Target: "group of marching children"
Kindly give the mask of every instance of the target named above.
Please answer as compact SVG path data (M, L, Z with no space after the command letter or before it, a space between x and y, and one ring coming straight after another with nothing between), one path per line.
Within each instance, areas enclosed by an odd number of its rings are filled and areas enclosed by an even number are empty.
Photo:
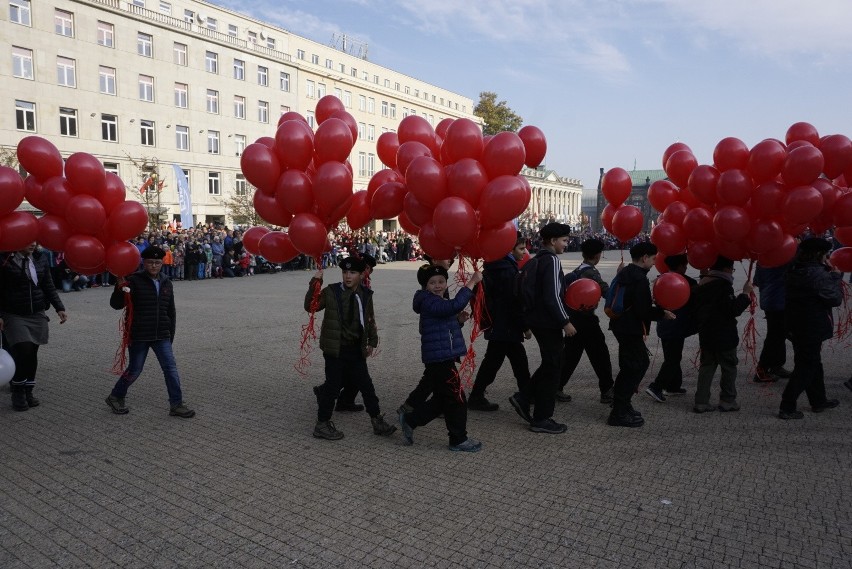
M644 241L630 248L630 263L619 265L615 279L607 284L597 269L605 244L592 238L582 244L583 262L566 277L558 257L566 248L570 230L566 224L550 223L541 228L542 248L519 269L519 262L527 256L525 240L519 235L514 248L505 258L485 263L482 272L474 272L452 299L448 293L449 261L430 261L416 272L420 288L413 297L413 310L418 314L422 361L425 367L421 380L396 412L404 444L413 445L415 430L442 416L448 432L450 451L478 452L483 444L467 435L467 410L496 411L500 405L488 400L485 392L508 357L518 388L508 401L533 432L552 434L566 433L567 426L554 420L555 403L571 401L565 389L585 351L597 377L601 403L611 407L607 425L639 428L645 421L631 402L651 363L646 342L652 321L656 321L665 359L658 374L644 392L660 403L669 395L685 394L681 364L685 338L698 333L701 353L694 412L739 411L736 388L738 332L737 319L750 305L753 286L748 279L738 295L733 288L734 261L720 255L699 281L685 275L688 265L686 254L666 257L667 269L684 276L691 287L689 303L673 312L655 305L648 276L659 252L654 244ZM801 242L797 257L781 274L788 301L771 316L767 365L759 367L754 381L775 381L786 372L790 380L783 396L779 418L802 418L795 403L804 390L815 413L837 406L839 401L826 397L820 353L821 343L832 336L831 310L842 302L840 274L827 264L830 242L812 237ZM319 404L314 436L335 441L344 437L331 420L333 411L362 411L354 399L360 390L376 435L389 436L398 429L384 420L365 361L378 344L371 289L363 282L374 265L364 258L350 257L340 265L343 280L323 287L321 269L310 282L304 309L325 310L320 343L325 361L325 382L314 389ZM462 327L469 314L466 310L480 281L485 291L480 323L489 344L467 399L456 366L467 353ZM581 311L566 306L565 287L579 277L594 280L601 288L610 330L617 340L619 370L615 376L596 307ZM531 375L523 341L533 338L539 347L541 364ZM792 372L784 371L783 338L792 339L795 365ZM711 404L711 384L718 368L722 368L718 404Z

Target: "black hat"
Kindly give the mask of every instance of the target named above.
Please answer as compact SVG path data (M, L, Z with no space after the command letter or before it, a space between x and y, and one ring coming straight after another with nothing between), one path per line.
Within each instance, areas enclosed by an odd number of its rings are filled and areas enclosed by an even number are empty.
M417 273L417 279L420 285L425 288L426 285L431 278L438 275L442 276L446 279L448 279L448 271L441 266L437 265L426 264L421 266Z
M831 242L821 238L812 237L803 240L799 245L799 250L803 252L819 253L821 254L828 253L831 249Z
M341 262L339 266L342 271L352 271L360 273L366 269L367 265L364 259L355 258L350 256Z
M371 255L367 254L362 254L361 257L366 264L368 266L371 268L375 268L377 264L376 258Z
M542 227L539 233L543 239L557 238L571 235L570 234L570 227L569 225L556 222L551 222Z
M584 241L581 245L581 251L584 258L591 258L602 252L605 248L604 244L601 240L592 238Z
M714 263L710 268L713 270L723 270L735 267L734 266L734 261L726 256L719 255Z
M165 251L159 247L153 245L144 249L141 254L141 259L153 259L162 260L165 256Z

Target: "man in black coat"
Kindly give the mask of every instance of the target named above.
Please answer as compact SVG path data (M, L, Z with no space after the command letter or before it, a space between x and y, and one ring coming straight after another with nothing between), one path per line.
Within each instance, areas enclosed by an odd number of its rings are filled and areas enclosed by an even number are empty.
M156 245L147 247L142 253L143 270L131 275L125 280L119 279L110 299L110 305L117 310L127 308L126 322L130 322L128 353L128 365L116 383L106 402L115 414L126 414L130 411L125 404L125 396L130 386L142 372L149 348L154 350L163 372L169 397L170 415L189 419L196 414L184 404L180 381L172 349L176 326L176 313L172 282L161 273L165 252Z

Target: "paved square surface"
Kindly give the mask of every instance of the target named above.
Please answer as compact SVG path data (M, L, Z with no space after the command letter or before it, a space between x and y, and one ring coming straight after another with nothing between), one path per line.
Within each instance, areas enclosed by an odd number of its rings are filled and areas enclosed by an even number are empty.
M318 568L450 567L557 568L693 567L852 568L852 394L840 384L851 375L848 347L826 344L824 355L828 396L841 399L840 408L816 415L801 398L804 420L784 422L775 417L784 383L765 386L751 383L741 361L738 383L741 412L694 415L691 411L696 374L697 338L688 339L684 357L687 394L658 404L641 392L660 366L662 353L655 333L647 339L653 364L634 403L647 419L644 428L628 429L605 426L608 408L598 402L597 382L585 357L568 387L574 401L557 405L556 418L569 424L566 435L531 434L506 402L515 385L507 362L487 395L502 406L496 413L470 412L467 430L485 444L478 455L450 453L442 420L416 430L416 445L404 448L398 433L389 439L373 436L367 414L336 414L334 420L347 437L335 443L311 437L317 407L310 386L322 382L322 356L316 349L307 378L295 373L301 325L308 320L301 303L311 272L295 272L228 280L175 283L178 317L175 351L187 403L199 412L193 420L169 417L164 381L153 353L127 399L130 415L113 415L103 401L116 377L108 373L117 344L118 314L108 307L109 288L63 294L70 318L66 324L51 323L51 343L41 350L37 392L43 405L24 413L13 412L6 392L0 405L0 568L47 567L301 567ZM416 316L410 308L418 262L381 265L373 277L381 350L369 363L382 407L389 419L422 374ZM600 269L610 279L620 253L608 251ZM567 271L577 266L577 254L562 256ZM539 364L536 346L527 345L532 368ZM340 279L335 268L327 272L326 283ZM614 338L607 332L613 360L617 364ZM481 339L475 346L481 357L487 344ZM746 271L737 269L738 287Z

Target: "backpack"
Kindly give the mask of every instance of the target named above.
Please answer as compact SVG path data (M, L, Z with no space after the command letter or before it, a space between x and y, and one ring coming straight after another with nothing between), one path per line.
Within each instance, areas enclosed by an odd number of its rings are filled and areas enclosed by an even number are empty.
M537 276L538 272L538 257L533 257L528 261L518 273L515 278L513 294L523 314L528 314L533 310L538 292Z
M577 268L570 272L565 275L563 281L565 289L571 284L582 277L582 275L588 267L588 265L584 266L583 262Z
M610 319L615 320L619 318L626 311L625 302L625 294L627 287L619 281L617 275L612 281L608 290L605 296L604 312Z

